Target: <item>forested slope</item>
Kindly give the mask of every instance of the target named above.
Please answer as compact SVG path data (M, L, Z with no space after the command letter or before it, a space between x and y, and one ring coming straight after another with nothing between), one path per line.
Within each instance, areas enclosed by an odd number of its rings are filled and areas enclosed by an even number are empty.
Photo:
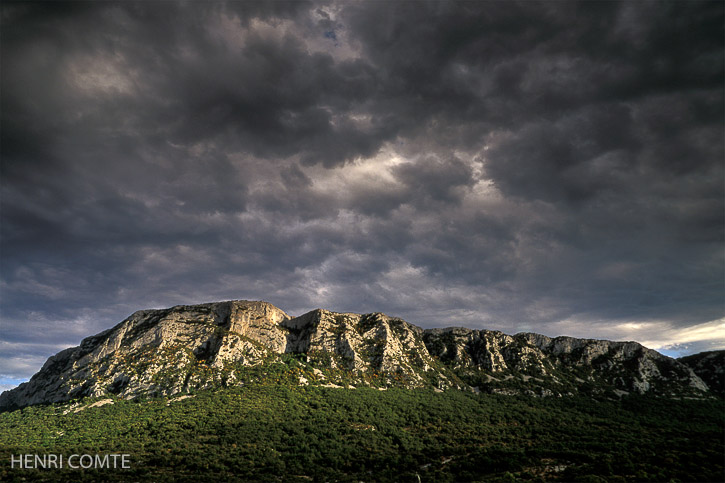
M201 391L189 397L127 400L117 399L103 406L89 407L92 401L51 406L35 406L0 414L0 477L3 481L46 480L90 481L95 480L157 481L407 481L508 481L517 480L605 481L723 481L723 433L725 409L722 400L676 400L632 395L616 401L579 397L553 398L475 394L459 391L435 392L431 390L303 387L268 382L214 391ZM130 470L22 470L9 468L10 455L28 453L89 454L104 453L130 453Z

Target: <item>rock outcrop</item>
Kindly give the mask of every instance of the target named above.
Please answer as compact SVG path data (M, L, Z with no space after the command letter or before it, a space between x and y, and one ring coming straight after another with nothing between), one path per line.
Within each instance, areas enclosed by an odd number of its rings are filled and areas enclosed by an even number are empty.
M677 360L692 369L709 387L711 391L722 396L725 395L725 350L709 351L679 358Z
M169 395L222 382L221 373L214 371L214 377L204 378L204 369L218 369L227 361L238 361L245 364L259 363L270 353L285 349L286 334L279 324L291 318L279 309L265 302L222 302L190 306L178 306L168 309L138 311L113 328L83 340L78 347L67 349L51 357L30 381L0 395L0 407L65 401L80 397L114 394L129 397L145 394Z
M432 387L438 390L453 388L478 391L542 395L654 393L664 395L707 395L709 387L687 366L633 342L617 342L545 336L527 333L510 336L500 332L459 328L424 330L403 320L378 313L365 314L337 313L319 309L294 318L267 302L231 301L136 312L113 328L83 340L80 345L53 355L30 381L0 395L0 408L20 407L34 404L62 402L83 397L108 397L169 396L206 388L244 384L258 379L346 387L364 385L375 386Z
M531 394L545 395L566 394L579 392L596 393L612 392L619 395L650 392L666 395L708 393L708 386L687 366L635 342L621 342L563 337L550 338L541 334L523 333L512 336L495 331L449 328L426 330L424 337L429 352L451 368L470 385L496 392L516 390Z

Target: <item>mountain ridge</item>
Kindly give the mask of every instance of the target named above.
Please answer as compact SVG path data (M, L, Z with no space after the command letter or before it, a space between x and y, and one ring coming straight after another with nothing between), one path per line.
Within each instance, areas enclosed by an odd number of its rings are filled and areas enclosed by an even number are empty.
M678 397L703 397L711 394L708 386L690 367L635 342L618 342L562 336L553 338L528 332L509 335L502 332L455 327L424 329L399 318L377 312L365 314L345 313L317 309L293 318L269 302L234 300L136 311L114 327L84 339L79 345L52 355L30 381L0 395L0 409L66 401L82 397L112 396L131 398L148 395L166 396L219 386L241 385L268 378L275 372L287 383L354 387L358 386L450 389L544 396L564 396L578 393L619 396L634 393Z

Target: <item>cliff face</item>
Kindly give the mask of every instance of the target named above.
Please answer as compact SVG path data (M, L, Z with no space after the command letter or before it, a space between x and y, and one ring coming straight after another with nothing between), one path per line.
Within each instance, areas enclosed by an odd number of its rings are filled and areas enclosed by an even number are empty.
M512 336L494 331L449 328L427 330L424 337L429 352L451 368L465 381L474 386L486 387L495 392L520 392L542 395L551 395L581 392L598 393L610 391L616 394L651 392L664 395L695 394L708 392L708 387L689 367L634 342L617 342L566 337L550 338L539 334L523 333Z
M192 368L196 366L219 368L227 361L238 361L248 364L258 363L269 353L284 350L286 339L280 324L290 317L279 309L265 302L223 302L191 306L178 306L168 309L138 311L113 328L83 340L78 347L67 349L51 357L30 381L0 395L0 407L64 401L78 397L103 395L109 393L127 397L149 393L168 395L207 385L211 382L222 382L218 376L203 381Z
M331 355L329 362L332 368L346 369L355 372L372 372L394 373L405 377L411 385L423 385L419 373L431 370L434 363L423 342L421 329L400 319L392 318L380 313L367 314L337 313L319 309L284 323L284 327L289 330L288 341L285 352L290 353L304 353L313 358Z
M712 392L721 395L725 395L725 350L710 351L679 358L678 361L691 368L709 387Z
M689 367L633 342L615 342L559 337L554 339L536 334L507 335L500 332L456 328L424 330L402 320L378 313L366 314L337 313L319 309L295 318L266 302L232 301L137 312L111 329L83 340L80 346L53 355L30 381L0 395L0 408L67 401L74 398L113 395L129 398L144 395L171 395L197 389L246 383L250 368L259 368L263 375L272 364L288 364L293 357L297 368L296 383L421 387L454 388L488 392L562 395L580 392L621 394L651 392L664 395L707 395L708 387Z

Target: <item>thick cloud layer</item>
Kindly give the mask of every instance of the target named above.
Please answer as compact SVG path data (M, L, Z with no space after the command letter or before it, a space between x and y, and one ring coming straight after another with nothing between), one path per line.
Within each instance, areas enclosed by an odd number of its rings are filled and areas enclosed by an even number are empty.
M31 376L47 356L117 322L136 309L234 298L265 299L295 315L318 306L341 311L383 311L426 327L451 325L639 341L675 354L725 346L724 268L724 7L722 2L521 2L297 2L6 3L2 5L1 281L0 385Z

